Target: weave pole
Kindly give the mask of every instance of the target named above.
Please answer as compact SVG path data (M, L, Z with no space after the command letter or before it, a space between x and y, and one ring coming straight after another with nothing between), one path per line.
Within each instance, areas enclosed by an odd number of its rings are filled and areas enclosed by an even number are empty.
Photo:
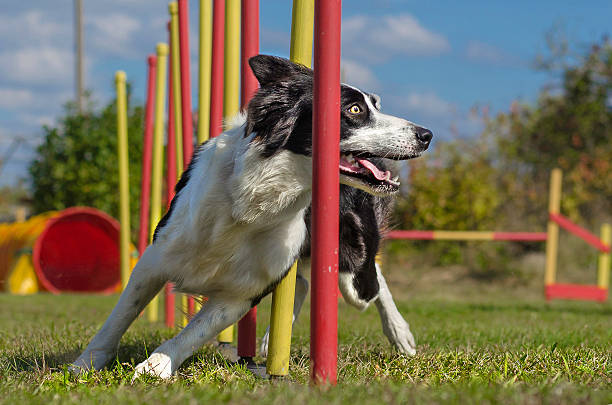
M192 108L191 97L191 89L190 68L189 31L188 0L178 0L179 45L180 49L181 102L182 110L183 159L184 167L186 169L191 159L193 152L193 145L194 141L193 134Z
M155 91L155 85L157 66L157 59L155 55L149 55L147 59L148 66L147 85L147 90L145 114L142 160L141 185L139 224L138 251L141 256L148 245L149 212L151 179L151 163L153 129L153 114Z
M150 242L152 242L155 229L161 217L161 188L163 173L163 146L164 116L165 92L166 83L168 46L162 42L157 45L157 52L158 68L156 80L155 117L154 134L153 139L151 196L150 225ZM158 321L158 295L147 305L147 317L149 321L154 322Z
M213 7L213 15L211 63L211 90L209 135L212 139L221 133L223 117L224 66L225 6L225 0L214 0Z
M241 60L240 64L241 68L241 109L245 111L250 100L257 89L258 85L257 81L250 68L248 62L249 58L259 53L259 0L242 0L241 15ZM237 346L237 353L243 363L251 363L256 354L256 329L257 307L253 307L247 313L238 323Z
M297 263L294 263L289 272L281 281L274 290L272 298L272 303L267 364L267 373L272 376L279 377L286 376L289 371L290 350L293 316L293 310L297 269ZM314 0L293 0L290 57L292 61L311 67L312 57L314 6Z
M340 119L340 76L341 0L315 0L315 33L314 50L315 60L313 98L313 184L312 207L312 263L311 270L312 284L311 323L311 377L314 383L319 384L326 383L335 384L337 380L337 339L339 219L339 141Z
M181 81L180 56L179 45L179 31L178 8L178 3L176 2L170 2L168 6L170 15L170 34L169 47L170 59L169 70L170 74L169 91L169 95L171 104L168 105L168 115L169 117L168 124L170 132L170 117L172 117L172 131L176 136L175 148L176 158L172 160L179 166L175 170L177 180L183 170L184 155L183 150L183 134L181 116L182 118Z
M227 0L225 3L225 32L224 37L225 41L224 52L224 77L225 81L223 91L223 117L225 121L224 130L229 129L227 122L239 112L239 102L240 60L240 19L241 13L240 0ZM220 344L228 344L233 342L234 329L234 325L230 325L218 335L218 340Z
M170 68L172 79L169 86L172 96L172 107L168 106L172 111L172 115L169 110L169 126L171 114L175 136L176 154L176 178L174 185L182 175L183 171L186 166L185 161L184 137L182 119L182 87L180 41L179 16L179 7L177 2L169 2L170 22L170 55L171 59ZM187 295L181 293L180 297L181 307L181 319L180 323L183 327L187 325L189 317L192 313L189 309L189 301Z
M545 286L555 284L558 252L559 228L558 224L549 218L547 226L546 260L545 269ZM562 183L562 173L560 169L552 169L551 176L549 194L549 216L561 213L560 212L561 191Z
M611 260L610 259L610 248L612 245L612 227L608 224L604 224L601 226L600 237L601 241L608 247L608 252L600 251L598 259L598 271L597 284L599 288L608 290L609 286Z
M198 126L197 135L198 143L202 143L209 139L210 135L210 109L211 87L212 39L212 0L200 0L199 18L200 22L199 31L199 47L198 96Z
M130 271L130 226L129 203L129 178L128 155L127 113L126 78L126 73L122 71L117 71L115 76L117 99L117 122L119 175L119 188L120 202L119 206L120 218L120 266L121 282L122 288L125 288L129 279Z
M172 58L174 46L172 42L172 21L168 22L169 48L169 52L171 60L168 71L168 113L166 151L167 166L166 171L166 200L168 209L174 196L174 188L178 177L177 173L182 166L182 150L177 149L176 128L176 123L174 105L174 85L173 80L174 70ZM173 328L175 325L175 295L172 290L172 284L167 282L164 289L165 301L164 299L165 313L165 323L168 328Z

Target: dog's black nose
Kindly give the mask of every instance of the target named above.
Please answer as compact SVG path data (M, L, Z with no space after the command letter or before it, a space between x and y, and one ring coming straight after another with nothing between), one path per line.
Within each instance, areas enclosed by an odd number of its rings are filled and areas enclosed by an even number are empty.
M425 128L421 127L416 127L415 130L417 139L422 143L426 145L428 145L433 137L433 135L431 131Z

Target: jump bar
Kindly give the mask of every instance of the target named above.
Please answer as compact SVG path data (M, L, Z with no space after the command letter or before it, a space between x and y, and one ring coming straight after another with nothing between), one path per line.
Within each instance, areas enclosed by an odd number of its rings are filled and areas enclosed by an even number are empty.
M478 231L430 231L408 230L390 231L387 235L386 239L401 239L424 240L475 240L488 241L492 240L499 241L547 241L547 234L543 232L500 232Z
M572 221L560 214L549 213L550 220L556 223L563 228L577 236L600 251L604 253L610 253L610 246L605 244L595 235L591 233L585 229L573 223Z
M606 301L607 298L608 290L597 286L591 285L560 284L559 284L550 284L545 287L546 300L557 299L588 300L602 302Z

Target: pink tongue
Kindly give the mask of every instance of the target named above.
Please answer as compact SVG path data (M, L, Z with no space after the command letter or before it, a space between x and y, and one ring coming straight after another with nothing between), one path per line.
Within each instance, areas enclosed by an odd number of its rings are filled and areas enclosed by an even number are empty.
M380 170L372 163L365 159L361 159L357 158L356 159L359 163L361 165L367 169L373 174L376 179L380 180L384 180L390 177L390 173L389 171L385 171L384 173Z

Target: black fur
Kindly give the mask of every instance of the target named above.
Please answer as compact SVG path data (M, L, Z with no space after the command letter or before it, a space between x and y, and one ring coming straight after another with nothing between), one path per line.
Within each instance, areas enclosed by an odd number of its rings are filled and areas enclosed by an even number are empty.
M385 232L389 227L390 219L393 208L393 198L374 196L361 190L346 186L340 185L339 229L339 272L354 274L353 283L360 299L369 302L378 295L379 289L375 266L375 259ZM301 254L302 258L310 257L311 251L310 239L311 216L310 207L305 217L305 221L308 232ZM375 161L380 168L390 168L395 163L380 159Z
M175 194L166 213L159 222L156 227L153 236L153 243L155 242L161 229L165 226L172 214L174 207L175 203L178 199L177 198L182 189L184 188L190 179L191 173L197 159L197 150L203 146L206 142L206 141L201 144L196 149L188 166L186 170L182 174L179 180L175 186Z
M312 114L313 92L313 71L305 66L293 63L285 59L267 55L258 55L249 59L249 63L261 86L248 105L247 123L245 136L256 133L253 141L259 144L265 157L270 157L282 149L308 156L312 156ZM371 114L364 98L364 94L349 86L341 85L341 105L340 138L344 139L350 136L351 130L368 123L371 118ZM363 114L350 114L346 111L356 104L360 106ZM368 95L373 98L378 96Z

